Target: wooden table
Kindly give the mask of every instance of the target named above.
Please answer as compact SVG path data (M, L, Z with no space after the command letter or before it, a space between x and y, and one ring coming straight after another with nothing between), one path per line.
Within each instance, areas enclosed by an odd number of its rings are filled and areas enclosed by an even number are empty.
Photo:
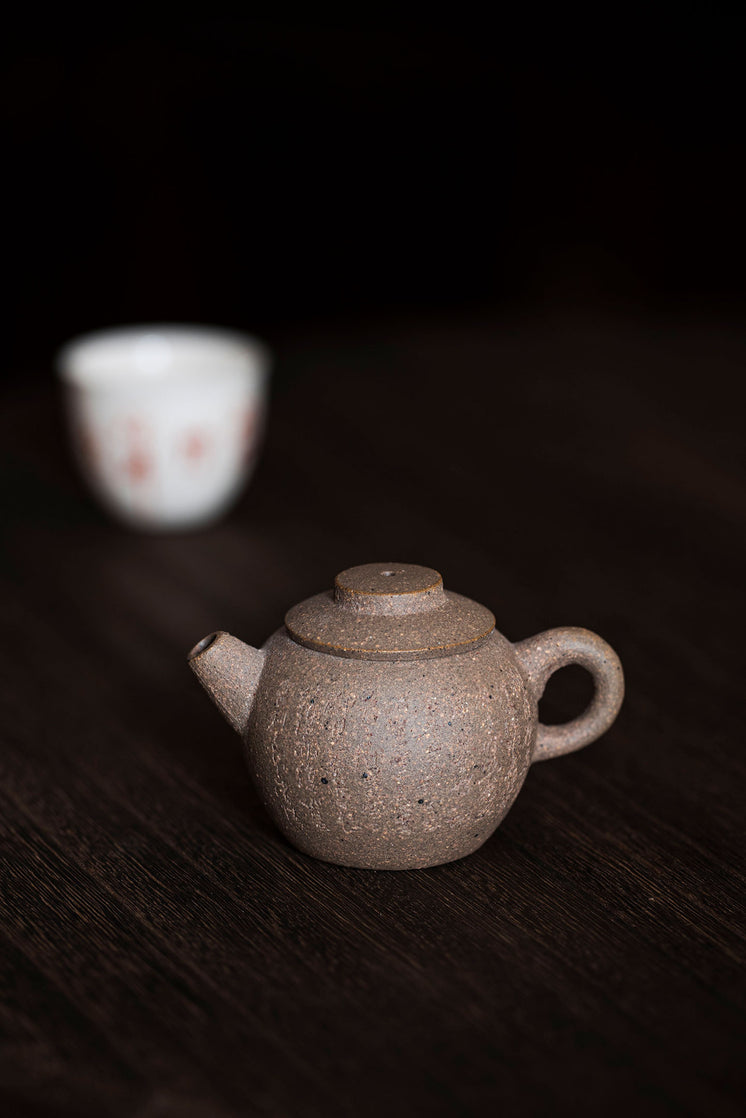
M3 1113L9 1116L314 1116L603 1114L740 1116L746 999L744 975L743 619L736 616L743 582L740 414L730 395L746 358L746 328L726 322L665 318L503 317L485 314L366 323L279 337L276 388L265 451L253 482L237 510L213 530L176 536L137 535L113 525L90 502L68 463L52 385L14 388L2 407L3 631L0 849ZM488 605L511 640L563 623L594 628L617 648L627 671L628 698L615 728L587 751L534 767L507 821L477 855L430 871L379 873L333 867L298 854L275 832L249 785L237 740L199 690L184 663L189 646L215 627L261 643L295 601L329 586L336 570L378 558L435 565L450 587ZM541 710L548 721L573 716L589 698L587 678L570 668L553 680Z

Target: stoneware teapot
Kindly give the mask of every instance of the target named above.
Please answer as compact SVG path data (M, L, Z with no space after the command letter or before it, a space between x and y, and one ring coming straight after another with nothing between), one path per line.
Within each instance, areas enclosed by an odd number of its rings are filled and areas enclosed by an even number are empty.
M502 821L520 789L531 763L574 751L596 740L613 723L623 699L623 675L618 656L598 635L581 628L555 628L514 645L498 632L490 610L445 588L437 571L409 564L369 564L342 571L333 589L290 608L284 623L259 650L222 631L208 635L189 652L189 665L224 716L243 738L247 763L256 787L276 825L297 848L317 858L347 866L382 869L422 868L461 858L479 848ZM596 694L586 712L567 724L549 726L539 723L537 705L551 673L572 662L584 666L593 676Z

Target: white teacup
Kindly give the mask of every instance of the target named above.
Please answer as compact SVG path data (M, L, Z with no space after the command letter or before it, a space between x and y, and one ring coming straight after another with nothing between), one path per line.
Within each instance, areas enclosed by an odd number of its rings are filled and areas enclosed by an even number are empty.
M72 340L57 355L57 370L66 388L67 408L74 448L83 473L94 492L109 511L132 526L148 529L173 529L198 527L218 518L235 499L252 471L263 429L269 362L268 350L254 338L220 329L174 325L129 327L98 332Z

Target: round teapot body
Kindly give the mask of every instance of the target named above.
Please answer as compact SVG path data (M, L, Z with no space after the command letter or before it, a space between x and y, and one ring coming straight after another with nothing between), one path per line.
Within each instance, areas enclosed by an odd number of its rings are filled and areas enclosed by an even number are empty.
M223 631L212 632L187 655L191 668L231 726L243 736L248 766L262 799L280 830L301 850L322 860L360 868L405 869L433 866L464 857L482 845L508 812L532 762L558 756L591 744L612 725L625 694L622 667L613 649L595 633L572 627L554 628L512 645L495 628L495 616L484 606L446 590L436 570L410 564L366 564L338 573L333 591L316 595L289 609L284 624L259 651ZM570 663L580 664L594 676L594 696L584 712L566 724L545 726L538 722L538 703L551 673Z
M248 768L272 819L293 845L316 858L352 867L387 869L421 868L460 859L480 847L504 818L525 779L536 743L537 707L512 645L494 629L478 647L433 659L370 660L336 656L297 644L283 626L265 644L266 661L244 737Z

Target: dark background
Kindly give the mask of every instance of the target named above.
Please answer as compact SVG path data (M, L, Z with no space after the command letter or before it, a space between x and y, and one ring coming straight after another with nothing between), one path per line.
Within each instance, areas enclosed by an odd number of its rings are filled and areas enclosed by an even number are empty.
M4 360L15 373L48 370L50 354L69 335L108 324L143 321L206 321L252 329L278 342L309 323L414 312L437 317L447 309L566 306L661 308L680 314L742 305L744 290L744 173L739 38L719 14L688 16L679 10L674 22L652 16L639 23L507 15L492 29L457 15L414 21L349 16L341 21L184 17L172 23L23 20L6 36L3 97L6 203L5 270L11 286Z
M745 364L741 39L711 10L696 18L679 9L674 20L577 20L501 12L497 29L451 10L449 20L189 18L100 23L22 13L4 38L5 391L0 400L0 584L3 631L0 699L0 1092L6 1113L32 1118L317 1118L477 1114L741 1118L746 1030L743 696L743 421L737 398ZM597 746L532 769L508 818L474 856L434 869L389 874L325 865L294 851L270 822L252 790L237 740L189 676L185 650L217 627L260 645L292 604L330 585L335 571L376 559L436 566L447 586L489 606L510 641L563 624L588 626L612 643L624 665L628 693L618 721ZM201 532L146 535L115 525L90 497L69 460L51 358L67 337L109 324L170 320L221 323L267 337L276 358L266 443L252 483L224 520ZM573 718L589 700L588 676L570 667L552 678L539 712L546 722Z

